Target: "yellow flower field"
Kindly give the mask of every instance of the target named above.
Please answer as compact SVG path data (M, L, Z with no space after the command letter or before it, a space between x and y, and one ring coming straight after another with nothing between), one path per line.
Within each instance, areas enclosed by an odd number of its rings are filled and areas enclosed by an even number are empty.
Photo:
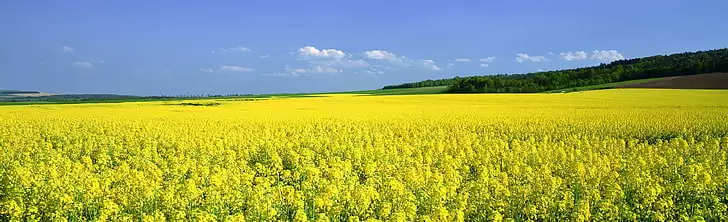
M621 89L562 94L451 94L383 96L337 94L298 98L241 99L50 105L0 106L0 220L141 220L256 221L267 220L322 221L503 221L582 221L631 220L653 221L728 220L728 90L669 90ZM185 102L212 106L184 106Z

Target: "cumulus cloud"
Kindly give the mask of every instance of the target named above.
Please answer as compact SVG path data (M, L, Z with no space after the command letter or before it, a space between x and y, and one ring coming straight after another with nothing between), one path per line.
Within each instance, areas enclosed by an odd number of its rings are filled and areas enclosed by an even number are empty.
M525 53L517 53L516 61L520 63L527 62L543 62L548 60L543 56L531 56Z
M61 50L65 53L72 53L76 50L75 49L69 46L63 46Z
M350 54L342 50L334 49L320 49L313 46L306 46L298 49L297 53L299 61L303 61L308 64L308 67L302 68L295 68L286 67L285 72L291 75L298 75L306 73L339 73L347 71L350 69L360 69L353 72L358 73L381 74L380 68L387 69L392 69L389 65L379 63L385 62L404 67L422 67L431 70L438 71L442 69L432 60L427 59L423 60L415 60L384 50L371 50L365 51L359 54Z
M481 63L480 66L484 68L485 68L489 67L489 64L485 63Z
M562 52L559 54L561 58L567 61L571 61L584 60L588 58L587 53L583 51L577 51L573 52L569 51L570 52Z
M626 58L622 54L615 50L593 50L590 57L587 52L583 51L567 52L562 52L558 55L564 60L569 61L575 61L584 60L588 59L595 60L602 62L610 62Z
M299 56L303 57L304 58L329 58L338 59L343 58L347 55L342 50L332 49L318 49L312 46L307 46L300 48L298 51Z
M495 59L497 57L491 56L489 57L479 59L480 62L487 63L492 63Z
M337 73L342 72L346 69L357 69L369 67L369 63L361 59L352 58L352 56L342 50L334 49L321 49L311 46L304 46L306 47L299 48L297 52L299 59L308 63L308 68L303 68L293 69L286 67L286 71L292 75L298 75L302 73Z
M437 66L433 60L431 60L425 59L427 60L422 60L422 63L425 68L435 71L437 71L441 70L441 68Z
M245 52L250 52L252 51L250 48L239 46L235 47L227 48L223 48L217 49L212 51L213 55L215 53L226 53Z
M458 62L471 62L471 59L467 58L456 58L455 61Z
M621 60L625 58L623 55L616 50L594 50L592 54L591 59L598 60L604 62L610 62L618 60Z
M92 62L88 61L79 61L72 63L73 66L81 68L92 68L94 66Z
M387 60L389 61L398 60L398 57L393 53L383 50L371 50L369 51L365 51L364 53L367 58L377 60Z
M364 55L367 59L383 61L387 61L394 64L405 66L409 66L414 62L410 59L404 56L399 56L391 52L384 50L370 50L364 52Z
M441 70L441 68L435 64L435 61L429 59L417 60L410 59L404 56L399 56L391 52L384 50L370 50L363 52L364 56L368 59L381 61L385 61L389 62L393 64L400 65L406 67L410 67L414 65L423 67L430 70L437 71Z

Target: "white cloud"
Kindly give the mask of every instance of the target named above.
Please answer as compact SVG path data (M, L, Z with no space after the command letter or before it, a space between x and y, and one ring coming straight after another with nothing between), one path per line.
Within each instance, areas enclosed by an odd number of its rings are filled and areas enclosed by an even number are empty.
M437 66L433 60L422 60L422 63L424 67L434 71L438 71L442 69L441 68Z
M66 53L72 53L76 50L75 49L69 46L63 46L62 49L63 52Z
M92 68L94 66L93 63L92 63L88 61L78 61L71 64L73 65L73 66L81 68Z
M254 69L246 67L230 65L223 65L216 68L201 68L200 71L203 72L209 73L218 72L250 72L255 71Z
M615 50L594 50L591 59L598 60L604 62L610 62L618 60L621 60L625 58L622 54Z
M370 65L366 61L359 59L355 60L345 60L339 61L336 65L346 68L362 68L367 67Z
M342 70L331 67L325 66L312 66L314 67L304 68L292 68L286 67L285 69L290 75L297 76L301 74L305 74L328 73L339 73L344 71Z
M370 69L372 70L365 70L364 72L368 74L384 74L384 71L375 69Z
M438 71L442 69L434 63L436 62L428 59L418 60L413 60L408 58L404 56L399 56L391 52L384 50L370 50L363 53L365 57L372 60L387 61L394 64L409 67L413 65L421 66L427 69ZM448 65L453 66L454 65Z
M413 61L410 59L404 56L399 56L391 52L389 52L385 50L371 50L363 52L366 58L374 60L387 61L394 64L405 66L410 66Z
M288 69L288 71L295 73L306 73L307 71L307 69L301 68L298 68L294 69Z
M622 54L615 50L593 50L591 56L588 56L588 53L584 51L566 52L562 52L559 54L561 58L567 61L574 61L590 59L599 61L604 62L610 62L626 58Z
M318 49L312 46L304 46L306 47L299 48L297 52L300 59L308 63L308 68L303 68L293 69L286 67L286 71L293 75L297 75L303 73L337 73L342 72L346 69L354 69L365 68L371 66L368 62L361 59L355 59L349 54L341 50L335 49Z
M561 58L567 61L585 60L586 59L588 58L587 53L583 51L578 51L572 52L568 51L570 52L562 52L559 54Z
M271 56L269 55L265 54L267 55L263 55L259 56L259 58L264 59L268 58Z
M310 69L309 68L309 72L318 73L334 73L341 72L343 71L332 67L324 66L316 66Z
M339 59L344 57L347 55L343 51L335 49L322 49L320 50L312 46L306 46L298 50L299 56L306 58L328 58Z
M456 57L455 62L471 62L471 59L467 58L457 58Z
M532 62L543 62L548 60L543 56L529 56L528 54L524 53L517 53L516 61L520 63L527 62L525 61Z
M480 63L481 61L480 67L486 68L489 67L489 63L495 62L494 61L496 57L492 56L488 57L487 57L479 59Z
M250 52L252 51L250 48L239 46L235 47L227 48L223 48L217 49L212 51L213 55L215 53L225 53L244 52Z
M331 60L312 60L308 61L310 64L317 65L327 66L341 68L364 68L370 66L370 64L363 60L359 59L354 60L350 59L335 59Z
M304 68L291 68L287 66L285 68L285 72L283 72L272 74L274 76L299 76L302 74L308 73L309 71L308 69Z
M367 58L377 60L386 60L391 61L398 60L398 57L393 53L383 50L371 50L369 51L365 51L364 53Z
M489 57L479 59L480 62L487 63L492 63L495 59L497 57L491 56Z
M224 65L219 68L220 71L235 72L249 72L254 71L254 69L240 66L238 66Z

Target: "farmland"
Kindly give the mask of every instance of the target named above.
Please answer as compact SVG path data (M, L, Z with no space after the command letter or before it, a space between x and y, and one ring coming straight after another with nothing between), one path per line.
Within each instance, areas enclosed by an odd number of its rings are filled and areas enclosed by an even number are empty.
M384 95L335 94L293 98L229 98L208 100L0 106L0 203L0 220L231 220L294 220L298 221L341 220L427 221L432 220L484 221L517 220L553 221L620 220L698 220L727 221L728 213L728 90L613 89L575 93Z

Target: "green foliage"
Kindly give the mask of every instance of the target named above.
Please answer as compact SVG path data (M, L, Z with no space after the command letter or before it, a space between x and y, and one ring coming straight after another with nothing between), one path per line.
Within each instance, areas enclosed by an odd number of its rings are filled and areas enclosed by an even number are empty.
M442 86L447 86L451 85L456 82L459 78L460 77L454 77L456 78L448 79L432 80L428 80L417 82L411 83L407 83L396 85L385 86L381 89L388 89L409 88L431 87Z
M356 91L336 93L337 94L357 94L380 95L409 95L430 94L446 93L448 89L446 86L435 86L433 87L428 87L406 88L396 88L384 89L372 90Z

